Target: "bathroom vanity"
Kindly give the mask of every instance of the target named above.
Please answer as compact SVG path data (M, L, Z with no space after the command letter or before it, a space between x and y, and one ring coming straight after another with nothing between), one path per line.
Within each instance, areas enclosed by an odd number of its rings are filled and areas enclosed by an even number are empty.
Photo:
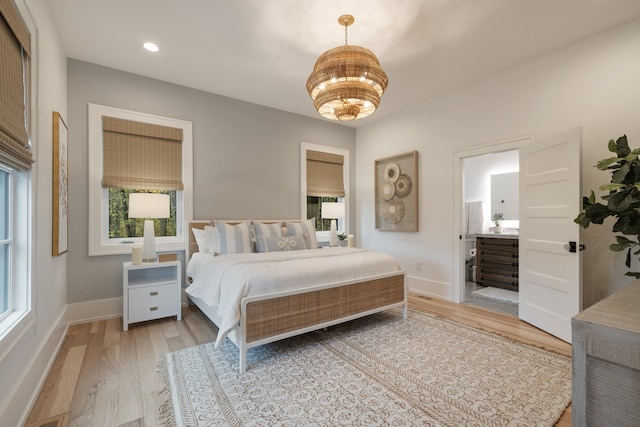
M488 237L483 235L476 238L477 261L476 283L485 286L489 286L511 290L518 291L518 270L519 266L518 259L518 235L499 235Z

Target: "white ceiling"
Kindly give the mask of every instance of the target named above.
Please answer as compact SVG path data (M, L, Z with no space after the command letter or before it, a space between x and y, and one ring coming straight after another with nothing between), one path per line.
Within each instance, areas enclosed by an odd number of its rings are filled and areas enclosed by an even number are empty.
M344 30L336 20L341 14L350 13L357 19L349 29L349 44L367 47L376 53L391 82L374 116L349 124L357 127L451 89L491 74L640 16L640 0L236 0L33 0L46 2L57 26L65 51L69 57L319 119L305 88L306 80L318 56L325 50L344 44ZM151 40L161 48L156 55L145 51L141 45Z

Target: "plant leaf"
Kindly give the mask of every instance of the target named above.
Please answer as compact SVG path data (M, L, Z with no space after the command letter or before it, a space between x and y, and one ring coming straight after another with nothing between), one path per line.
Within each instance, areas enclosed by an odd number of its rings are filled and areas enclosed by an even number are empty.
M636 279L640 279L640 272L626 272L625 274L626 276L630 276L636 278Z
M574 223L578 224L586 230L589 226L591 222L586 216L584 212L582 212L574 219Z
M631 164L629 163L625 163L619 169L612 173L611 183L623 183L625 179L629 173L631 168Z
M627 249L627 247L626 245L616 244L610 244L609 247L610 250L616 252L620 252L626 249Z
M631 162L636 159L640 156L640 149L634 149L630 154L626 156L625 160Z
M608 143L608 150L611 152L616 153L617 145L616 147L616 142L614 139L610 139Z
M616 157L610 157L612 158L603 159L597 162L596 167L601 170L605 170L606 169L611 165L618 162L619 159Z
M637 245L638 243L631 240L626 237L622 236L615 236L618 243L628 245Z
M631 258L631 250L629 247L629 251L628 249L626 259L625 265L628 267L626 268L630 268Z
M602 224L604 220L609 216L614 215L614 213L609 210L608 207L603 205L599 203L595 203L588 206L584 209L584 213L587 220L592 223L597 224Z
M630 208L634 200L632 196L626 191L613 193L607 200L607 208L616 213L622 212Z
M623 158L630 154L631 151L629 147L626 135L623 135L616 140L616 152L619 158Z
M603 191L615 191L621 188L625 187L625 185L624 184L614 183L610 183L608 184L604 184L599 187L600 190Z
M640 244L637 242L635 242L623 236L616 236L617 243L609 245L610 250L617 252L623 251L625 249L629 249L629 252L630 251L632 247L638 246ZM629 253L628 256L630 256Z
M634 210L622 216L618 215L618 220L614 224L612 228L612 232L619 232L625 235L636 235L640 234L640 214Z

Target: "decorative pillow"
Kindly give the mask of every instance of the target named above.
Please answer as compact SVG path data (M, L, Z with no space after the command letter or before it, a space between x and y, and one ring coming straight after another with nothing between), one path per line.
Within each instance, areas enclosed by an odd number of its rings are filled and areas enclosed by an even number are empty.
M265 236L278 237L282 237L282 228L281 223L277 222L278 223L270 223L252 222L253 232L256 238Z
M256 237L256 240L258 252L265 252L288 251L299 250L306 249L305 240L302 236L283 237L267 236Z
M195 226L192 230L198 247L198 251L202 253L209 253L211 248L211 242L208 233L203 229L195 228ZM217 246L217 239L216 244Z
M313 249L318 248L318 244L315 232L315 218L306 220L302 220L299 222L293 222L287 221L286 223L289 236L303 236L305 240L305 244L308 249Z
M211 226L205 226L204 230L207 234L209 242L209 252L215 255L219 253L219 237L217 229Z
M251 253L252 249L249 226L249 222L248 221L233 225L228 224L222 221L215 221L214 223L218 233L218 249L220 254L243 253Z

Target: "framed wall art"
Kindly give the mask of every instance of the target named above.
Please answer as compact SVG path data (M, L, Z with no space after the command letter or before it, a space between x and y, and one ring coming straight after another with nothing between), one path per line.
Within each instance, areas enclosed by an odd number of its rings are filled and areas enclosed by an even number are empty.
M68 152L68 128L60 114L57 112L53 112L53 186L52 190L53 198L53 228L52 251L53 256L58 256L68 251Z
M394 156L375 160L375 229L385 231L418 231L418 152L414 151Z

